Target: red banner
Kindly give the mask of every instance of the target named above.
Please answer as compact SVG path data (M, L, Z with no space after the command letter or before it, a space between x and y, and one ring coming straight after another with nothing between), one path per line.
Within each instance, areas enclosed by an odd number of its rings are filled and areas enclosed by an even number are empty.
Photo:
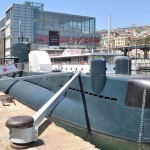
M90 44L96 45L94 44L99 45L100 43L100 38L90 37L74 37L64 36L60 36L60 45L63 44L61 45L65 44L72 45L78 44L76 45L80 44L79 45L85 44L83 45ZM38 35L37 40L38 43L48 43L48 35Z

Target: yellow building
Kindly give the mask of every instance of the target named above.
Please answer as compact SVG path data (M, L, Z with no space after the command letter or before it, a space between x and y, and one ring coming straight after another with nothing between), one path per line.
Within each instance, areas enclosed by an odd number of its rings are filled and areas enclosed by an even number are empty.
M115 47L123 47L127 45L128 43L128 38L127 37L123 37L119 36L120 37L115 37L114 39L115 43Z

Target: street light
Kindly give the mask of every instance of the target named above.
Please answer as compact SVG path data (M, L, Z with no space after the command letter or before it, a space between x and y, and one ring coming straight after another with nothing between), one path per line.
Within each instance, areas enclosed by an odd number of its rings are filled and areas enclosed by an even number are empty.
M128 45L128 58L129 56L129 41L127 45Z

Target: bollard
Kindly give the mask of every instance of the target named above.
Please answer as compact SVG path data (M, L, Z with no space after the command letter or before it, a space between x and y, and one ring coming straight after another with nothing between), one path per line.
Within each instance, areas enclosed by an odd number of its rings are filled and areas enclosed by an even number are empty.
M77 72L59 91L55 93L55 95L50 99L37 111L33 117L31 116L24 115L20 116L16 116L12 117L6 121L6 127L8 127L10 131L10 135L11 143L12 141L11 147L16 149L23 148L29 148L33 142L33 141L37 141L38 137L38 127L42 120L49 114L50 114L57 105L62 99L62 98L69 87L75 79L79 76L80 72Z
M26 148L30 147L34 140L35 141L36 141L38 137L38 129L37 131L34 125L33 127L34 120L32 116L23 115L21 116L16 116L12 117L7 120L5 125L9 128L10 132L10 139L12 143L11 142L11 147L17 149L21 147L22 148Z

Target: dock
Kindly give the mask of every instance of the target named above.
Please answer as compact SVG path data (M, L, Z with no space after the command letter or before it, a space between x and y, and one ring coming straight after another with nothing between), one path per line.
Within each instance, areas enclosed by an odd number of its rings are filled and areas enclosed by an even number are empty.
M62 128L55 125L55 123L51 122L51 120L45 118L41 124L39 128L39 137L32 147L31 147L26 150L100 150L90 143L71 133ZM35 111L26 106L19 102L6 95L1 92L0 93L0 132L1 130L0 137L0 150L15 150L10 147L9 130L5 125L5 123L10 117L20 115L30 115L32 116L35 112Z

